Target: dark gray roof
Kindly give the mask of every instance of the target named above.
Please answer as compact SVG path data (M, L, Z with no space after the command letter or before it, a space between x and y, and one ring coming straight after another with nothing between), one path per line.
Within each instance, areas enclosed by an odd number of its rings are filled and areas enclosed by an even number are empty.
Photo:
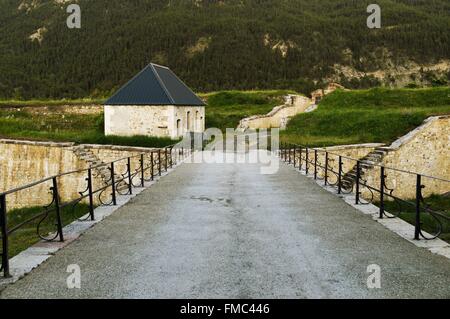
M151 63L120 89L109 99L104 103L107 105L168 105L191 106L205 106L204 102L189 89L169 68Z

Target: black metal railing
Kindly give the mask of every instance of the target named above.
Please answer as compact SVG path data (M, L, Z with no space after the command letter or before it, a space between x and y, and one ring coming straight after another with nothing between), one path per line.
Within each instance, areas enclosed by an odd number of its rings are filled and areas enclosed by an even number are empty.
M360 160L334 153L321 148L310 148L302 145L281 143L278 155L285 162L312 176L316 180L323 180L325 186L335 187L338 194L354 194L355 204L359 205L376 204L379 208L379 219L388 218L403 217L399 215L406 212L413 212L415 216L405 216L407 220L415 226L414 240L418 240L422 238L428 240L434 239L442 235L445 225L449 225L450 221L448 209L440 207L431 207L424 197L423 190L427 187L425 181L435 186L440 183L444 185L439 193L450 194L450 180L404 170L389 167L365 160ZM432 226L428 225L427 235L423 229L423 221L426 216ZM396 207L390 214L386 210L386 205L395 203ZM397 195L399 187L405 194L409 192L412 196ZM408 181L406 184L401 181ZM406 192L405 187L409 187Z
M157 176L161 176L180 161L192 154L192 149L172 146L168 146L162 149L152 150L141 154L120 159L111 162L90 167L86 169L68 172L46 178L24 186L0 193L0 230L2 247L1 252L1 265L0 269L5 277L10 277L9 250L11 236L23 227L32 223L37 222L36 232L37 238L47 241L64 241L64 237L62 217L62 209L69 208L73 209L82 202L86 202L88 209L86 216L82 221L95 220L95 207L100 206L108 206L117 205L117 196L122 195L132 195L134 187L145 187L145 182L153 181ZM48 189L50 193L50 203L42 208L39 212L15 225L8 225L8 210L7 203L9 197L18 197L19 192L28 192L34 187ZM81 178L85 175L86 188L77 194L76 198L63 199L60 189L61 179L74 178ZM54 218L54 233L42 234L41 225L45 221ZM102 168L107 168L108 174L102 178L96 187L94 182L95 172ZM39 194L41 198L46 194Z

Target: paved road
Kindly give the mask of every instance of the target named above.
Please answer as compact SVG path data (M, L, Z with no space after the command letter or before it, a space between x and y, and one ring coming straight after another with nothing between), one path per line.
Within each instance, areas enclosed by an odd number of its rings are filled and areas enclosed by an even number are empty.
M385 297L404 298L409 297L450 298L450 262L446 259L416 247L322 189L284 164L276 175L261 175L257 164L185 164L110 217L87 232L82 238L61 251L38 269L4 291L1 296L5 298L210 298L366 298ZM82 289L68 290L66 284L68 264L79 264L82 272ZM379 264L382 270L382 289L368 289L366 267L371 264Z

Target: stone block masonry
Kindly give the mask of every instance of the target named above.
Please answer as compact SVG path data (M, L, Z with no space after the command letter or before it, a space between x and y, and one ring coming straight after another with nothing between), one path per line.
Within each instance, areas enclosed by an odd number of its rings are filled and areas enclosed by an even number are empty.
M263 129L278 128L285 129L288 122L292 117L298 114L303 113L310 107L312 103L311 100L303 96L293 95L291 96L287 96L286 99L285 104L280 106L275 107L271 112L266 115L258 115L247 118L240 121L238 129L244 131L250 129Z
M425 197L435 194L440 195L450 193L450 183L436 179L431 179L426 176L436 177L445 180L450 180L450 116L436 116L427 119L424 124L397 140L389 146L381 144L368 144L327 147L318 152L318 162L323 166L325 162L324 150L337 155L329 155L329 166L333 171L338 172L338 155L361 161L365 180L368 185L379 187L381 174L379 165L386 166L385 172L387 184L386 186L393 190L393 195L404 199L415 199L416 191L416 173L422 174L423 193ZM343 175L351 174L355 168L356 162L343 158ZM361 188L363 197L372 198L371 192L365 188ZM314 161L314 150L310 151L310 161ZM380 154L377 162L375 164L374 155ZM323 178L323 171L319 169L318 175ZM296 161L297 165L300 160L298 151ZM377 200L378 194L373 198ZM395 171L390 167L401 171ZM412 172L411 175L405 172Z
M384 150L388 151L382 162L385 166L418 173L425 175L441 178L450 181L450 116L429 117L424 124L398 140ZM414 198L415 192L416 176L411 174L397 173L391 170L387 170L386 173L389 179L394 179L395 183L387 186L394 188L394 195L404 198ZM423 177L422 182L426 187L422 190L425 197L433 194L444 194L450 192L450 183ZM380 178L379 169L374 169L368 171L367 178L369 184L379 184Z
M0 143L0 192L2 192L38 181L45 178L67 172L86 169L92 166L138 155L142 153L154 151L156 149L114 146L94 145L81 145L76 146L72 143L57 143L10 140L2 139ZM51 201L51 195L49 191L51 181L34 186L34 187L7 196L8 209L48 205ZM86 172L71 174L58 179L60 193L62 200L78 198L80 191L86 190ZM105 177L98 173L94 172L94 188L105 185ZM126 161L122 161L116 164L116 174L126 173ZM80 147L93 154L96 159L79 155ZM139 163L139 158L133 158L131 162L132 171L137 170ZM161 158L164 162L164 152Z

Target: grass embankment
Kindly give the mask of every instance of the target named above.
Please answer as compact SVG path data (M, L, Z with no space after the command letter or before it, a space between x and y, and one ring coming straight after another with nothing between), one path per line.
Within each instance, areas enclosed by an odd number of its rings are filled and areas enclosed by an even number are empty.
M162 147L173 144L177 142L169 138L163 138L140 136L127 137L109 136L104 136L104 119L102 114L67 114L60 112L50 112L40 113L35 111L31 112L25 107L19 110L15 109L4 109L0 108L0 137L5 138L22 139L43 141L74 142L80 144L104 144L147 147ZM50 105L43 102L42 106ZM34 102L30 105L36 106Z
M40 219L37 220L25 225L14 232L9 238L9 254L10 258L13 257L22 251L40 241L40 239L37 234L37 226ZM15 209L8 212L8 226L10 229L19 224L43 212L43 207L33 207L31 208ZM79 204L74 209L71 207L66 207L61 209L61 217L63 225L66 226L89 212L88 204ZM40 234L45 237L50 233L53 233L57 230L55 225L56 221L55 212L51 212L48 217L41 223L40 230Z
M390 201L385 202L385 210L390 213L397 215L402 219L413 225L415 224L415 213L414 200L410 200L412 205L403 204L399 206L396 202ZM432 210L437 211L446 216L450 219L450 197L446 196L433 195L425 199L424 201ZM423 230L432 234L436 232L438 229L436 220L432 216L427 213L422 212L421 216L422 228ZM440 218L443 228L440 238L450 243L450 221ZM378 207L379 203L377 203Z
M283 96L291 92L282 90L276 90L272 91L227 91L204 94L200 95L207 99L208 105L206 108L206 128L218 128L225 132L227 128L236 128L241 120L247 117L255 115L263 115L269 113L275 106L283 104Z
M327 146L376 142L383 143L390 143L422 124L427 117L435 115L450 114L450 88L446 87L440 88L418 89L391 89L377 88L368 90L346 91L337 91L323 99L317 110L311 113L301 114L295 117L289 122L287 130L282 133L282 141L312 146Z

